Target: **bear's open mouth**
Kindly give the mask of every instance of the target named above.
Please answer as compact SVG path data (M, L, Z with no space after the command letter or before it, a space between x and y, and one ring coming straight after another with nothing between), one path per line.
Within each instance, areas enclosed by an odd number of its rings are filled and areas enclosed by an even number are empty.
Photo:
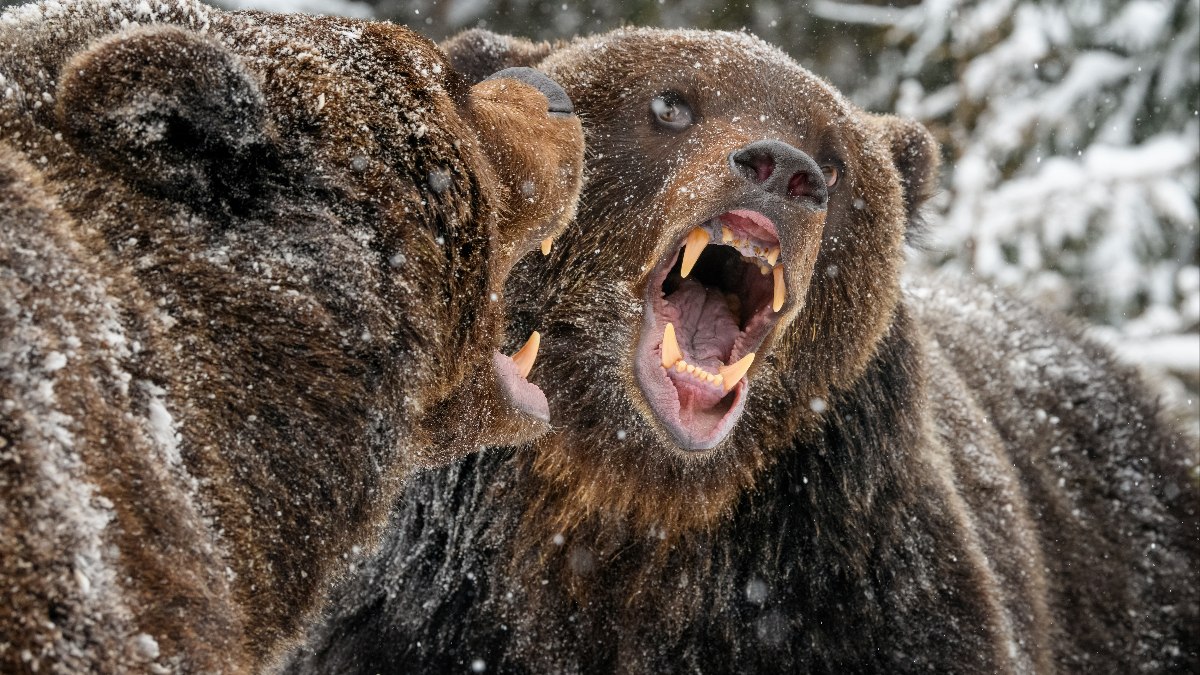
M510 357L498 351L493 352L493 361L494 371L504 393L512 405L521 411L543 422L549 423L550 417L547 398L542 390L536 385L528 381L527 377L535 361L540 344L540 334L534 330L526 344Z
M683 449L706 451L724 439L741 415L749 385L746 374L754 360L754 353L774 326L787 299L779 238L773 221L757 211L733 210L719 215L694 227L651 272L646 292L646 310L635 358L635 374L652 410Z

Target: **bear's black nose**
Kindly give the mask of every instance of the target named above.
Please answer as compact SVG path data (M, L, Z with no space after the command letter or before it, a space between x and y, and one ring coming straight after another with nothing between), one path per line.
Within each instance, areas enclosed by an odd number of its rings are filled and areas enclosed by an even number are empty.
M787 198L806 199L818 208L826 208L829 195L826 179L820 167L808 154L780 140L762 140L750 144L730 154L729 161L733 172L766 192Z
M501 70L486 78L488 80L505 78L518 80L539 90L549 101L548 112L569 115L574 113L572 102L569 97L559 84L543 73L532 68L524 67L514 67Z

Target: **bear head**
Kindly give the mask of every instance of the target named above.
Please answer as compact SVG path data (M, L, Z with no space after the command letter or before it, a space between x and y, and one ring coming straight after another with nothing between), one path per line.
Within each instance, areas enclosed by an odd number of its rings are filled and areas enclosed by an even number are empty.
M171 223L180 212L209 229L152 233L151 241L209 247L231 232L261 238L260 254L274 245L293 284L311 283L327 303L374 338L361 346L411 360L398 384L416 417L415 463L429 466L489 443L525 441L549 429L545 395L525 378L537 345L522 352L522 364L497 351L503 336L503 283L517 258L550 242L572 219L581 179L583 136L566 96L555 82L532 69L511 69L472 86L456 73L432 44L397 26L341 20L262 15L256 44L243 44L173 25L135 27L102 36L63 64L53 101L55 142L101 169L110 195L128 194L140 221ZM363 237L375 256L338 260L339 245L323 230ZM474 410L463 425L446 424L446 412ZM306 269L295 261L313 261L316 249L327 259ZM391 68L395 75L378 78L379 67Z
M537 443L530 462L559 509L549 517L567 528L590 513L617 513L639 524L678 529L711 525L774 457L805 434L817 433L821 413L861 375L890 326L898 301L906 232L935 181L939 153L928 132L914 122L865 113L783 53L748 34L637 29L551 46L472 31L443 44L452 61L468 71L510 63L534 63L561 83L576 106L588 141L587 182L575 226L548 261L534 260L510 284L510 294L521 298L516 321L540 320L550 339L540 364L559 431Z

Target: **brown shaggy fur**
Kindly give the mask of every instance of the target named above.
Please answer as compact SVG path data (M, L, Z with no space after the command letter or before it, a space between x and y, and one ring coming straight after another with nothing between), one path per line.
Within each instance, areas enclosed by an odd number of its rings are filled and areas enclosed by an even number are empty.
M548 260L530 259L510 281L517 327L545 326L548 345L538 367L558 428L530 446L471 457L413 481L395 512L385 548L337 596L333 612L293 663L298 672L458 673L474 664L499 673L903 673L1193 672L1200 664L1197 569L1200 564L1195 442L1169 426L1136 375L1066 322L1015 300L947 278L903 278L905 234L935 182L937 150L927 132L914 123L864 113L778 51L747 35L627 29L554 48L474 32L447 44L452 61L486 70L545 51L539 66L561 81L575 103L588 137L588 180L577 225ZM780 233L789 292L780 320L754 360L745 412L728 437L711 450L685 450L649 405L634 365L652 271L699 222L736 206L769 209ZM777 139L844 169L821 219L795 200L761 195L734 171L730 156L753 141ZM676 130L657 122L651 102L666 91L689 104L696 123Z
M197 3L88 0L17 7L0 17L0 408L0 672L245 672L259 670L296 634L350 554L372 546L392 499L410 470L455 458L485 442L518 442L546 431L546 422L507 395L492 364L503 337L502 286L515 260L570 221L580 182L583 140L577 118L552 111L540 87L507 77L470 86L430 42L398 26L340 19L220 12ZM469 408L477 418L461 424L443 412Z

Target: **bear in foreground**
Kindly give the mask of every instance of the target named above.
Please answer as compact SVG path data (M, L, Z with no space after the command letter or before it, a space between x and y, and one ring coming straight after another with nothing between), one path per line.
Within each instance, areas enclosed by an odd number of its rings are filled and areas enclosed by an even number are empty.
M479 73L505 64L536 64L561 82L577 107L588 142L587 181L575 226L548 260L531 259L508 283L517 328L544 326L548 345L534 372L546 389L557 429L529 446L493 451L423 475L405 489L381 552L335 595L329 614L291 664L298 672L488 673L863 673L1194 672L1198 664L1196 462L1194 442L1171 428L1135 375L1069 324L1023 303L950 279L905 276L904 241L935 182L938 148L919 124L863 112L777 50L746 34L630 29L552 47L472 31L443 46L456 64Z
M545 396L525 379L536 345L512 359L494 351L504 342L503 283L516 259L559 233L573 215L583 159L582 131L560 86L532 70L508 71L472 87L432 43L398 26L341 19L219 12L197 2L88 1L21 6L0 16L0 551L0 672L258 672L297 634L350 554L373 546L405 475L487 444L525 441L548 429ZM463 421L448 415L466 408L477 418Z

